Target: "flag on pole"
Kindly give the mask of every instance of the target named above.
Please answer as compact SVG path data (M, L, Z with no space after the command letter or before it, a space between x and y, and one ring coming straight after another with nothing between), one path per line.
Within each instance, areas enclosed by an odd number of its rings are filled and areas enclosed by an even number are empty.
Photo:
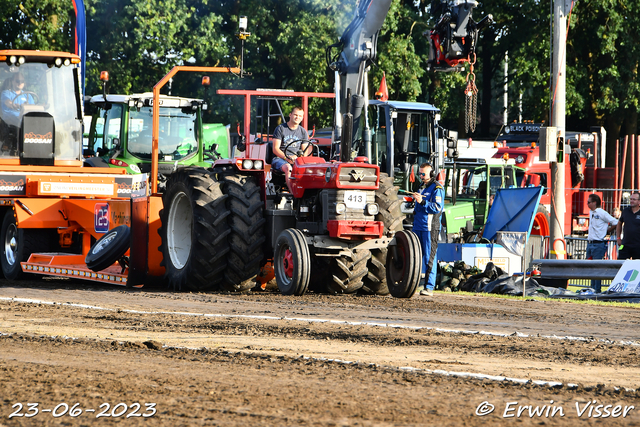
M389 94L386 82L386 76L384 72L383 71L383 76L380 84L379 89L375 94L375 98L378 100L383 101L387 101L389 98Z
M83 0L73 0L74 9L76 17L75 34L75 53L81 57L81 84L83 95L84 95L85 86L86 56L86 23L85 8Z

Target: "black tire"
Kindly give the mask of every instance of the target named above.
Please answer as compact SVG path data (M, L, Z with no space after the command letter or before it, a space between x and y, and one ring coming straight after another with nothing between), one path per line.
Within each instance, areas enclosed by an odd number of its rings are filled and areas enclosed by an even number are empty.
M318 293L326 293L328 289L328 284L332 279L330 268L330 258L323 256L317 256L317 253L313 252L313 248L311 248L311 276L309 286L309 290Z
M162 243L160 247L163 255L163 264L166 270L164 279L169 288L175 290L207 291L218 290L223 278L223 272L227 266L227 255L229 251L227 237L230 232L227 224L228 210L225 203L227 198L222 192L219 183L212 174L201 168L182 168L171 174L167 181L167 188L163 195L163 208L160 212L161 226L159 230Z
M375 200L379 207L379 212L375 219L384 223L384 232L395 232L403 230L403 221L405 216L401 211L402 200L398 196L398 188L393 183L393 178L381 172L379 189L375 192Z
M304 295L307 290L310 280L311 266L309 248L302 232L296 229L286 229L277 237L274 253L274 271L277 284L280 291L283 295L294 295L299 296Z
M371 257L371 252L368 250L353 250L350 255L343 255L331 259L330 266L330 271L332 275L332 280L327 283L329 293L336 294L351 294L356 292L363 287L363 278L367 273L367 263Z
M380 173L380 188L376 191L375 200L379 207L379 213L375 219L384 223L384 233L401 231L403 228L403 223L405 216L401 211L402 200L398 196L398 188L394 186L393 179L384 173ZM368 263L368 271L366 275L363 279L363 285L360 291L365 294L388 295L389 291L386 281L386 268L387 248L371 250L371 257Z
M227 207L229 211L228 222L230 233L228 239L230 250L228 258L228 265L224 275L224 280L220 285L227 291L240 292L252 289L255 285L255 280L260 270L264 256L263 247L265 240L265 233L264 204L260 195L261 191L254 176L236 175L223 175L221 179L222 189L227 198Z
M0 237L2 244L2 257L0 262L4 276L7 280L16 280L24 277L20 263L28 260L29 256L34 252L45 251L48 249L46 244L43 245L41 238L37 235L39 231L41 235L43 230L29 229L22 229L17 227L15 217L14 211L10 209L5 214L2 223Z
M410 231L406 230L396 233L396 240L397 244L393 247L389 247L387 259L387 283L391 295L397 298L409 298L413 296L419 284L422 266L422 252L420 242L416 234Z
M88 268L97 272L103 270L122 258L130 246L130 239L131 235L130 228L126 225L121 225L111 230L94 243L91 248L85 259Z
M381 249L375 249L371 250L371 258L368 263L368 270L366 275L363 279L363 286L361 289L362 294L375 295L389 295L389 290L387 285L386 272L386 262L388 250L386 247Z

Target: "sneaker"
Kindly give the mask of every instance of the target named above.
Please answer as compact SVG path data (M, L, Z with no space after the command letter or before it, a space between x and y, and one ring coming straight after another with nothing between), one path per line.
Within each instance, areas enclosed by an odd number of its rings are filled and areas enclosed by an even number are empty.
M420 291L419 294L423 296L433 296L433 290L428 289L424 289Z

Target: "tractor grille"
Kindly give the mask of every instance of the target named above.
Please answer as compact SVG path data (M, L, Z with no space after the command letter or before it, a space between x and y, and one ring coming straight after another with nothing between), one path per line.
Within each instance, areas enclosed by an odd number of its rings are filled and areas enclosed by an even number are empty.
M377 178L376 168L352 167L343 167L340 169L339 182L342 186L351 186L370 187L374 188L376 186Z
M345 213L338 215L336 211L336 207L337 203L345 203L345 196L349 191L353 191L355 190L332 189L330 190L324 190L327 195L327 203L326 207L328 220L340 220L375 221L375 216L366 214L366 207L362 208L363 209L357 208L347 207ZM360 193L364 193L366 200L366 204L371 204L375 203L375 191L371 190L356 190Z

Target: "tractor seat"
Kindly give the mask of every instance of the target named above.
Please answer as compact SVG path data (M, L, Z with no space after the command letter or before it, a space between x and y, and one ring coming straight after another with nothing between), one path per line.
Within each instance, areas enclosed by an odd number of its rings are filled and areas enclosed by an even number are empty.
M275 156L274 156L273 152L272 143L270 142L268 143L267 143L265 159L265 163L271 164L271 163ZM273 175L279 175L284 177L284 172L279 169L273 168L271 170Z

